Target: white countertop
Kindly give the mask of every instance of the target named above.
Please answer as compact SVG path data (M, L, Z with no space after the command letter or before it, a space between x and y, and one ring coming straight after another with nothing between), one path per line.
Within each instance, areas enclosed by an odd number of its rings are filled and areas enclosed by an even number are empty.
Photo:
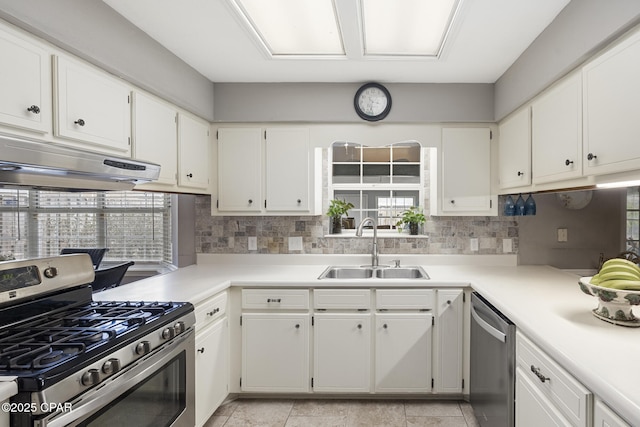
M425 281L408 280L393 282L400 286L456 287L470 286L484 296L516 324L519 329L632 425L640 425L640 370L636 367L640 360L640 328L629 328L610 324L594 317L590 311L598 305L596 299L580 292L577 275L546 266L515 266L512 259L472 263L450 262L449 258L403 258L403 265L421 265L432 279ZM276 286L283 287L306 286L319 287L336 286L337 280L318 280L317 278L328 265L358 265L359 259L327 257L322 264L323 258L291 258L291 264L281 264L283 258L245 258L237 256L233 258L215 257L199 257L199 265L190 266L171 273L142 280L125 286L94 294L95 300L165 300L198 302L230 286ZM389 281L380 279L348 280L348 286L369 287L389 286ZM635 308L636 314L640 316L640 308ZM441 260L444 264L433 264Z

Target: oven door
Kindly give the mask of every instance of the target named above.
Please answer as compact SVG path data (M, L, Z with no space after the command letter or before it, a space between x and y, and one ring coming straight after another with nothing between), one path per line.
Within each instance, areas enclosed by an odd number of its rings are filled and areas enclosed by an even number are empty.
M61 410L35 422L35 427L89 427L110 426L163 427L167 426L178 427L187 426L192 427L195 423L195 352L194 331L190 330L179 336L169 343L139 360L132 366L71 401L72 410Z

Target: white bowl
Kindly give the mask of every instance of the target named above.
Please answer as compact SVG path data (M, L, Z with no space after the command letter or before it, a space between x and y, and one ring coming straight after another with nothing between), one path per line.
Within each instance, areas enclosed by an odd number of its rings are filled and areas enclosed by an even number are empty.
M599 319L618 325L634 327L640 327L640 319L636 318L632 311L632 306L636 305L640 305L640 291L632 290L621 290L598 286L590 283L591 277L581 277L578 282L582 291L587 294L598 298L598 307L591 312Z

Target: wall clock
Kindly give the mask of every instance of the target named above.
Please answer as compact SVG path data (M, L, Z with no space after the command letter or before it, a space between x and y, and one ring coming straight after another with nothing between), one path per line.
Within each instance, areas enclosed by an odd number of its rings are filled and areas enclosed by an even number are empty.
M361 86L357 91L354 98L354 106L357 113L362 119L369 121L378 121L384 119L390 111L392 101L389 91L383 85L376 83L368 83Z

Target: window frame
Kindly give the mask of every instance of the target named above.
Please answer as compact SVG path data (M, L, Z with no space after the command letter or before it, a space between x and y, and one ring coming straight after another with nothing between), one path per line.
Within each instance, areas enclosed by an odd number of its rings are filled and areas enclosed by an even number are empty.
M365 217L367 212L388 210L386 207L370 208L364 207L363 202L370 192L387 192L387 198L399 198L403 199L408 197L404 192L416 192L417 207L424 211L426 174L425 167L425 148L419 141L410 140L381 145L374 145L345 141L335 141L328 148L328 171L327 176L329 200L336 198L343 199L335 193L346 192L359 193L359 203L353 203L357 207L349 211L349 217ZM389 160L366 162L363 148L378 149L407 146L409 144L416 144L419 148L419 162L404 162L394 159L393 148L390 149ZM334 165L359 165L359 182L334 182ZM394 172L394 166L406 166L413 165L418 167L418 181L414 183L400 182L393 182ZM389 182L365 182L365 165L389 166ZM348 144L355 147L360 153L359 161L334 161L334 147L340 144ZM398 216L394 216L386 221L391 223L388 228L384 225L378 224L378 236L402 238L409 237L408 233L399 233L395 223L404 209L397 212ZM355 230L343 229L341 234L327 236L344 237L355 235ZM393 194L397 192L401 193L399 197ZM361 215L351 215L352 211ZM426 237L421 234L417 236Z

